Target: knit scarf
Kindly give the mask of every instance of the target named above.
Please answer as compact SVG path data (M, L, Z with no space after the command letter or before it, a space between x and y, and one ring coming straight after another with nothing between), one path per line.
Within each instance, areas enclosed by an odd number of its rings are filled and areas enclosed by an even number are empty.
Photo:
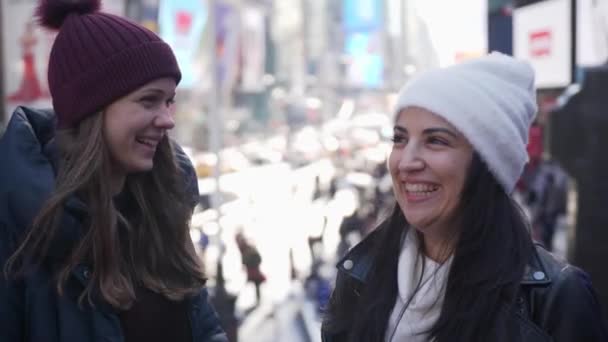
M410 229L403 242L398 264L398 294L387 327L385 342L421 342L428 341L428 332L439 317L444 298L447 278L452 260L451 256L445 263L440 264L423 255L419 255L418 238L415 229Z

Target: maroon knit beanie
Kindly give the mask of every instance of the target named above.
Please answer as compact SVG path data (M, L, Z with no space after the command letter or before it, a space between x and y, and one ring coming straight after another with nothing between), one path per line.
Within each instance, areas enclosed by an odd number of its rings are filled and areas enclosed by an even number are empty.
M173 77L177 83L181 80L181 75L176 59L170 47L153 32L126 19L110 14L99 12L100 0L40 0L36 14L42 26L59 30L50 53L48 71L48 81L59 128L75 127L81 120L100 111L113 102L149 82L162 77Z

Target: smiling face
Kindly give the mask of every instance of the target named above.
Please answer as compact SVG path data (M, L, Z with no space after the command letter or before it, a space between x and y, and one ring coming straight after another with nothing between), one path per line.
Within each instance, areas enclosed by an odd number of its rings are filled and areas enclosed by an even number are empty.
M393 146L389 159L389 168L393 182L393 188L397 201L407 220L411 225L423 232L430 230L444 230L450 224L459 205L466 178L473 154L473 150L466 138L444 119L424 109L415 107L408 107L397 114L394 130Z
M161 78L147 84L109 105L104 112L104 138L108 146L113 163L113 169L119 173L125 175L132 173L152 170L154 154L159 143L170 129L174 128L173 106L176 84L175 80L171 78Z

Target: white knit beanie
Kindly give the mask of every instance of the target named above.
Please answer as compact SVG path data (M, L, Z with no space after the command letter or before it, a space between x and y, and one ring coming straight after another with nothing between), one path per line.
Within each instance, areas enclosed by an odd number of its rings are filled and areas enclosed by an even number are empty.
M425 109L443 118L454 126L465 136L488 166L490 170L508 193L512 192L528 160L526 148L529 129L537 112L536 95L534 84L534 72L529 64L500 53L494 52L489 55L444 68L431 70L420 74L405 85L399 93L395 114L407 107L413 106Z

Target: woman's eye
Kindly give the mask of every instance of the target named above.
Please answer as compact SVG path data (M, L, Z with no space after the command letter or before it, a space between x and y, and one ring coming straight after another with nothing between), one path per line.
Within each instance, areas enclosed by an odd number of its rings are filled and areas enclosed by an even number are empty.
M175 102L175 98L171 98L166 101L166 105L169 106L173 105Z
M429 138L429 143L434 144L443 145L441 146L446 146L449 144L443 139L434 137L430 137L432 138Z
M151 97L143 97L145 98L141 98L140 101L143 105L148 107L152 106L158 102L159 101L155 98Z
M404 143L406 142L406 138L402 136L395 136L391 138L391 141L395 144L399 144Z

